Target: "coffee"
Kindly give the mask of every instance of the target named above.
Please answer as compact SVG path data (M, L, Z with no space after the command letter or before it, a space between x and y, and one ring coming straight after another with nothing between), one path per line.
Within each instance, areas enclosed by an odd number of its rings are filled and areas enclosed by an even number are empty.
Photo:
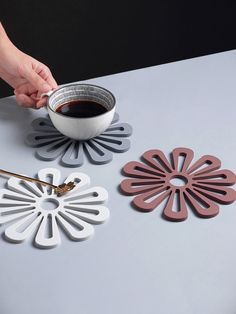
M97 116L104 113L108 111L104 106L96 102L88 100L74 100L76 101L71 101L63 104L59 106L56 110L56 112L69 117L83 118L87 118Z

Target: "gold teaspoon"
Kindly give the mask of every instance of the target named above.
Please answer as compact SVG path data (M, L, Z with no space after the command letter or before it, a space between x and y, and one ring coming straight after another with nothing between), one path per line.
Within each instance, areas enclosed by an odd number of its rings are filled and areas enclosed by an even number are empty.
M70 191L75 187L75 183L71 181L67 183L63 183L63 184L57 186L35 178L31 178L23 175L21 175L11 172L1 169L0 168L0 173L5 174L11 176L17 177L17 178L21 179L35 183L38 183L45 186L49 186L54 189L54 192L58 195L56 196L61 196L65 194L69 191Z

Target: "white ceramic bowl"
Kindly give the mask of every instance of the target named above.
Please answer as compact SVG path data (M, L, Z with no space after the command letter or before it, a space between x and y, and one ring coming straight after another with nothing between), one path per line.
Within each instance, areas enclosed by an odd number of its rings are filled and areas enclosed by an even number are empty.
M48 98L47 102L48 112L52 122L56 129L63 134L73 139L80 140L86 140L97 136L106 130L110 125L112 121L115 111L115 98L113 94L109 91L101 87L95 85L85 84L69 84L52 92ZM66 116L57 112L56 111L58 107L65 103L76 100L80 100L95 101L103 106L108 110L104 113L96 116L83 118L72 117Z

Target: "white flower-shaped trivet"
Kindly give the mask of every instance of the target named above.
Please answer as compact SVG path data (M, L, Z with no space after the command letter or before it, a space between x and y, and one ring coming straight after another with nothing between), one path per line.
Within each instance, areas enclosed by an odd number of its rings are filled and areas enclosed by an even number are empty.
M0 190L0 224L16 221L5 229L5 238L12 242L19 243L34 235L34 243L37 247L44 248L51 248L59 245L61 241L59 227L63 229L70 239L77 241L86 239L92 235L94 231L93 225L101 223L108 219L109 215L109 209L103 205L108 198L108 193L103 187L89 187L90 183L90 178L86 174L75 172L69 175L65 182L76 181L76 186L74 189L63 196L59 197L55 194L51 188L36 184L16 178L10 178L7 183L7 189ZM49 182L55 185L62 184L60 170L53 168L44 168L37 173L40 180Z
M119 119L119 115L116 113L110 127L100 135L86 141L80 141L69 138L57 131L49 118L38 118L33 121L32 124L34 131L27 136L26 141L27 144L32 147L36 147L36 157L42 160L47 161L56 160L59 156L61 165L68 167L78 167L83 165L85 155L87 156L89 161L94 164L105 164L110 162L113 157L113 153L123 153L130 149L130 142L128 138L132 133L132 127L126 123L117 123Z

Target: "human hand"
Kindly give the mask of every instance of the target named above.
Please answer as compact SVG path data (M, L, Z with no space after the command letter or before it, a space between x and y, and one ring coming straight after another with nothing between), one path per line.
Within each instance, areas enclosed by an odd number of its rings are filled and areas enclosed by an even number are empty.
M40 99L41 94L57 88L57 84L51 73L50 69L47 66L28 55L24 53L14 46L7 36L6 37L2 36L0 39L0 77L13 87L17 102L24 107L29 108L33 108L37 109L42 107L47 103L45 98ZM1 24L0 26L0 37L1 35Z

